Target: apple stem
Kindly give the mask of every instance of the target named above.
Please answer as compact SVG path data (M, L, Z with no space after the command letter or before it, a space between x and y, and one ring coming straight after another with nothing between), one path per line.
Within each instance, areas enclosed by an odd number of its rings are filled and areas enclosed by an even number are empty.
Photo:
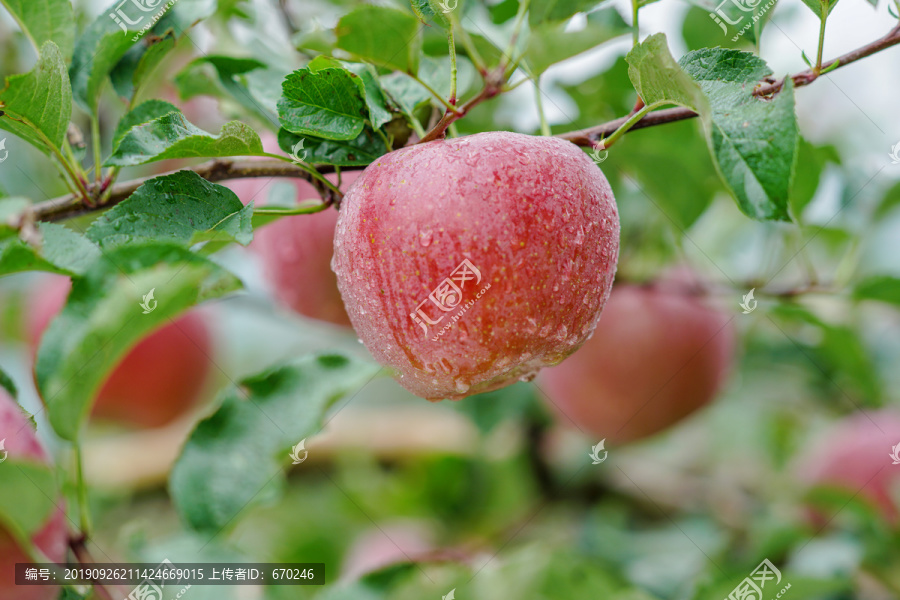
M472 98L464 104L455 112L446 111L436 125L423 137L416 143L424 143L436 140L444 137L447 127L455 121L463 117L475 106L488 99L492 98L500 93L502 82L498 82L496 73L500 72L499 69L493 73L489 73L485 81L485 85L479 94Z
M453 23L451 22L448 28L448 41L451 70L451 84L449 98L448 100L450 104L455 106L457 102L457 63L453 27Z
M535 95L535 99L540 120L541 135L546 136L551 136L552 132L546 118L543 106L542 95L540 87L540 75L538 75L533 77Z

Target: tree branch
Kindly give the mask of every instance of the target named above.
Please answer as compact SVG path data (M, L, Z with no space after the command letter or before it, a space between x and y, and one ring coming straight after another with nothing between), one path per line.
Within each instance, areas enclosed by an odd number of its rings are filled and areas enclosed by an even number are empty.
M823 63L822 70L836 70L890 47L900 43L900 25L897 25L882 38L830 61ZM592 146L603 138L610 135L629 119L629 115L603 124L580 130L561 134L557 136L580 146ZM685 108L678 107L650 112L629 130L634 130L697 117L697 113ZM763 83L753 91L756 96L767 97L780 92L786 79L774 80ZM795 87L807 86L819 77L811 68L791 76Z
M215 182L232 179L267 177L288 177L301 178L316 184L309 173L290 163L274 159L215 159L189 168L208 181ZM31 213L35 221L56 221L111 207L130 196L138 187L148 180L186 169L180 169L161 174L149 176L113 185L106 202L94 207L85 206L80 197L71 194L35 204L32 208ZM321 166L317 168L322 173L333 172L334 168L330 166ZM93 195L100 188L96 186L92 186L89 190Z
M309 173L291 164L276 160L234 159L216 159L190 168L208 181L215 182L231 179L262 177L297 177L315 183ZM106 201L99 205L91 207L86 205L81 197L70 194L33 205L29 217L34 221L56 221L111 207L130 196L145 181L162 175L154 175L114 185ZM900 43L900 25L897 25L882 38L823 64L822 70L841 68L890 47ZM435 127L419 143L439 138L448 125L461 117L477 104L496 95L500 89L496 81L489 81L483 90L460 108L458 113L447 112ZM589 128L561 134L557 136L580 146L592 146L601 139L615 132L630 116L625 116L609 122ZM688 109L678 107L650 112L630 129L634 130L697 117L696 113ZM755 95L765 97L778 93L783 87L785 79L767 81L754 90ZM811 68L791 76L795 86L800 87L812 83L818 76ZM94 184L88 187L89 196L96 198L101 190ZM334 167L322 165L317 167L321 173L334 172Z

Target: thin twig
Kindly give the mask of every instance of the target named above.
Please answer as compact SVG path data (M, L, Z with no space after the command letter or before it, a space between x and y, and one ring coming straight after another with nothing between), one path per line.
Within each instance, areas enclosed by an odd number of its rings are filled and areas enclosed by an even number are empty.
M92 565L96 562L91 555L87 548L85 535L81 534L76 537L69 538L69 545L79 564L86 566ZM95 579L90 579L93 586L93 590L101 600L112 600L113 596L104 586L98 583ZM90 573L90 568L85 571Z
M822 71L838 69L900 43L900 24L882 38L823 64ZM565 133L558 136L580 146L593 146L595 142L615 132L630 117L626 116L606 123L581 130ZM689 109L679 107L654 111L648 114L629 130L635 130L662 124L693 118L699 115ZM761 97L767 97L779 92L785 83L785 79L763 83L754 90L754 94ZM811 68L791 76L795 87L801 87L812 83L818 76Z
M188 168L210 182L214 182L232 179L266 177L284 177L301 178L311 182L314 178L310 174L297 166L280 160L216 159ZM130 196L138 187L148 180L173 173L185 168L158 175L154 175L112 185L107 201L95 208L87 207L81 202L81 198L70 194L33 205L31 213L36 221L56 221L111 207ZM332 172L334 167L322 166L317 169L323 173Z

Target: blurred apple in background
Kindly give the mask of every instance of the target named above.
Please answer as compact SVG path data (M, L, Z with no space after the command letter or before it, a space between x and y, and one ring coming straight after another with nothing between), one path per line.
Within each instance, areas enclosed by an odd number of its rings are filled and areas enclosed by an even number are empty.
M575 426L598 439L605 438L609 444L621 444L641 439L666 429L713 400L721 388L732 364L735 346L735 333L730 316L708 305L687 273L674 272L655 283L646 285L616 284L593 336L574 354L559 365L543 370L537 382L562 424Z
M164 426L189 411L200 398L211 369L212 339L204 317L195 310L158 329L140 341L128 352L103 385L94 404L92 415L96 418L146 428ZM41 282L34 291L28 317L28 335L34 354L38 348L40 337L53 317L62 309L71 286L69 278L54 276Z
M2 469L16 467L5 459L48 463L49 459L36 437L33 427L19 406L4 390L0 387L0 436L6 453L4 463L0 465L0 486L3 480ZM55 600L59 595L59 587L29 586L15 586L14 566L16 562L33 562L33 558L21 548L8 531L0 525L0 600ZM43 527L31 539L45 557L56 563L62 563L66 556L68 537L65 515L60 498L55 509ZM0 452L0 459L5 456Z
M263 262L266 276L271 283L278 300L292 310L307 317L347 327L350 323L337 286L337 279L331 268L334 234L339 212L332 207L317 213L284 217L255 231L251 249L256 251ZM273 178L249 178L229 182L228 187L234 191L245 205L253 200L257 206L265 203L267 194L272 187ZM297 190L296 201L321 198L315 188L303 179L274 180L289 181ZM341 190L346 191L359 175L360 171L344 171L341 178ZM271 136L262 135L264 146L271 152L281 152L271 149ZM337 182L336 175L328 175L331 182Z
M796 470L798 478L808 486L839 488L874 505L887 521L896 525L900 520L900 463L900 447L900 411L894 410L858 412L844 418L819 436L808 446L797 461ZM812 517L821 525L833 516L815 513Z
M431 531L423 523L411 522L399 522L386 525L363 533L353 543L347 552L342 569L342 577L348 580L355 580L369 573L383 569L389 566L414 561L434 548L431 542Z

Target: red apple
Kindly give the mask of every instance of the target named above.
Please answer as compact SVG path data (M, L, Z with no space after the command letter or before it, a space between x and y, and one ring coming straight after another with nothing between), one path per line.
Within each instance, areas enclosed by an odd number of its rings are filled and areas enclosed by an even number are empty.
M403 387L428 400L455 399L500 388L521 379L531 379L541 367L555 364L577 349L592 332L611 288L618 256L619 222L613 195L603 173L579 148L563 140L504 132L492 132L410 146L388 154L366 168L344 197L337 226L333 265L348 314L361 340L380 363L391 368Z
M679 279L645 286L619 284L615 286L592 338L576 353L561 364L542 373L539 386L564 423L572 423L584 432L612 443L624 443L640 439L666 429L711 401L719 390L732 363L735 343L735 333L729 316L710 307L696 291Z
M38 441L33 428L20 408L4 390L0 387L0 440L4 440L4 446L6 454L0 453L0 458L4 458L4 463L0 463L0 482L3 477L3 469L16 467L6 459L49 463L48 457ZM8 531L0 527L0 598L12 600L53 600L59 596L59 587L33 586L15 586L15 563L33 562L33 558L21 548ZM56 563L61 563L65 560L68 538L65 515L61 498L58 502L58 508L54 510L44 526L32 537L32 541L44 556Z
M263 262L267 278L272 284L276 295L283 304L298 313L308 317L344 326L351 326L337 286L336 276L331 268L334 234L338 213L330 208L317 213L284 217L256 231L250 247L258 252ZM260 178L239 180L230 186L245 204L253 198L258 205L264 199L271 180ZM295 179L290 182L297 188L297 201L319 198L318 193L312 185L304 180ZM344 192L360 174L359 170L342 173L342 188ZM329 175L331 181L336 181L335 176Z
M200 397L211 368L212 340L204 318L197 312L189 312L169 324L161 327L137 343L115 368L100 390L93 408L93 416L100 419L142 427L158 427L169 423L187 412ZM63 307L70 287L70 280L55 276L46 280L35 290L29 315L28 332L32 347L36 351L41 335L51 320Z
M888 522L896 524L900 521L900 463L900 444L900 413L889 410L856 413L844 418L810 444L798 459L796 471L799 478L809 486L822 486L840 488L867 501L876 507Z

